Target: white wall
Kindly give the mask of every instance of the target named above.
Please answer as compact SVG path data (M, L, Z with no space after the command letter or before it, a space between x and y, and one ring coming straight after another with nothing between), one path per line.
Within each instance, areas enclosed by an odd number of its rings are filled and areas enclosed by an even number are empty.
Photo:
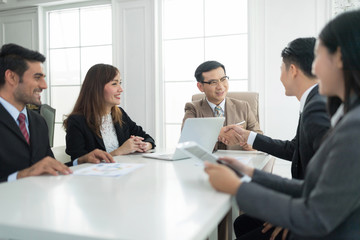
M124 91L122 98L121 105L133 120L152 136L155 137L155 78L154 27L154 5L152 0L113 0L113 45L114 65L118 66L122 75Z
M250 90L252 90L260 92L260 104L261 126L269 136L282 139L292 139L296 133L296 127L298 123L299 103L295 97L286 97L284 94L284 88L280 81L281 50L291 41L299 37L316 37L321 29L330 17L331 0L249 0L249 11L252 22L249 30L251 34L250 39L250 82L251 80Z
M38 32L38 27L37 8L34 7L26 9L14 11L9 11L0 14L0 45L16 41L19 44L25 47L34 49L38 49L39 45ZM17 29L23 29L20 31Z

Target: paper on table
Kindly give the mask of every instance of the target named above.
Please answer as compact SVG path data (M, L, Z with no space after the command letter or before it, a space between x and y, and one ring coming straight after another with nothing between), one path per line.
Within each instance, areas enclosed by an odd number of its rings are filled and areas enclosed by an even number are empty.
M125 175L139 168L144 166L144 164L136 163L99 163L101 164L97 164L74 171L73 175L84 175L105 176L109 176L113 177Z

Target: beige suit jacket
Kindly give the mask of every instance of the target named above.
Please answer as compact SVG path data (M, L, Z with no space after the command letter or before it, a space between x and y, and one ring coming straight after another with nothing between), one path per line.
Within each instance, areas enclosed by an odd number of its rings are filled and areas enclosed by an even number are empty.
M224 126L235 124L245 120L244 128L261 134L264 133L260 129L259 123L257 121L251 109L249 104L247 102L231 98L226 97L225 108L225 119ZM182 126L187 118L195 118L214 117L214 114L205 97L199 100L191 102L186 103L185 108L185 113ZM230 149L235 150L241 149L241 146L226 146L226 149Z

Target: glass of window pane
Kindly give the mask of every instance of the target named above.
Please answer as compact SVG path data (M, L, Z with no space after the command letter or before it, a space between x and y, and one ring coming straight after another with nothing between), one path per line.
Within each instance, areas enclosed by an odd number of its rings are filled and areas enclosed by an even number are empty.
M80 11L81 33L81 45L84 46L97 45L112 44L112 19L111 6L107 6L99 6L86 8L82 8Z
M202 64L204 57L204 48L203 39L188 39L186 40L170 40L164 42L164 73L165 81L175 81L194 80L194 73L198 65Z
M80 90L80 86L74 86L72 87L52 87L51 90L51 106L56 109L56 116L55 121L59 123L63 123L64 115L68 115L73 110L74 106L79 94Z
M163 33L164 39L169 39L189 37L196 37L203 36L204 33L203 28L203 0L165 0L164 3L163 29Z
M216 60L220 62L225 66L226 70L226 74L232 79L248 79L248 56L247 35L235 35L233 36L216 37L206 38L205 41L205 47L207 50L205 54L206 60Z
M79 40L79 9L71 10L54 11L49 13L49 44L50 48L69 47L79 46L80 41Z
M172 82L165 83L165 102L166 120L165 118L166 123L182 123L184 115L184 107L187 102L191 102L191 98L193 94L200 93L196 85L196 80L194 80L190 82L176 82L172 83Z
M167 124L166 127L166 136L165 134L166 139L165 143L165 147L171 149L175 149L179 140L181 132L181 124L170 124L172 125Z
M205 36L224 35L228 34L232 34L247 33L248 18L247 13L247 0L205 0Z
M80 59L79 55L80 48L70 48L68 49L58 49L50 50L50 56L49 60L50 68L50 79L51 85L76 85L80 84Z
M81 48L81 81L83 81L87 72L91 66L92 67L94 65L99 63L112 64L112 46L110 45L111 46L107 46L87 47Z
M55 124L54 133L54 147L58 146L62 146L66 145L65 137L66 135L65 129L63 127L62 123L57 123Z

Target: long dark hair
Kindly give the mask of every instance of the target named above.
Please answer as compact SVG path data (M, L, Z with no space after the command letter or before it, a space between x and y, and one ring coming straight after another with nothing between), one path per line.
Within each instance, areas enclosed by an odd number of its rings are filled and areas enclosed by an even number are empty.
M86 119L87 124L94 133L100 137L101 137L100 129L101 123L101 118L106 114L105 109L104 88L106 84L114 79L119 72L117 68L111 65L105 64L96 64L89 69L86 75L80 91L80 93L73 110L67 117L64 121L63 125L65 129L67 129L68 121L68 117L72 115L83 115ZM111 110L112 119L114 123L118 123L122 126L122 113L118 107L114 106Z
M343 71L345 90L343 104L344 102L344 111L345 113L349 111L351 107L351 102L350 98L353 93L358 97L360 96L360 23L360 10L354 11L346 12L338 16L327 24L320 33L319 38L331 54L335 53L339 47L341 51L343 66ZM342 102L340 98L336 97L328 97L328 108L330 115L334 114L339 106Z

